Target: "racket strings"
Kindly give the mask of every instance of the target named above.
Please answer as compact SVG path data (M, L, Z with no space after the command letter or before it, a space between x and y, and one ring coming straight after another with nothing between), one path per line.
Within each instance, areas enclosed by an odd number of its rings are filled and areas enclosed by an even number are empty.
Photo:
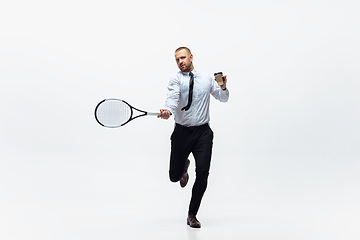
M99 122L108 127L116 127L120 126L128 121L131 117L131 108L125 103L121 101L117 100L107 100L100 104L97 109L96 115Z

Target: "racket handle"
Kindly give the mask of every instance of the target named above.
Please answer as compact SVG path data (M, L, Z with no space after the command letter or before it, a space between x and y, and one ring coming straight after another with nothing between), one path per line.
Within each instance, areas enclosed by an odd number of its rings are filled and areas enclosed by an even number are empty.
M151 115L156 116L160 114L161 113L155 113L147 112L147 115Z

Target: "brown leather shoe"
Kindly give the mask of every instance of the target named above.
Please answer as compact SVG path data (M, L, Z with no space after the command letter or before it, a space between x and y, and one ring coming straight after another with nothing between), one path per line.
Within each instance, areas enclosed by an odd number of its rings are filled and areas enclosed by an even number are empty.
M201 223L197 220L196 215L192 214L191 214L189 215L188 216L187 221L187 225L188 225L193 228L201 228Z
M188 158L185 166L186 169L185 172L181 178L180 181L180 185L183 189L187 184L189 179L189 176L187 170L190 164L190 162Z

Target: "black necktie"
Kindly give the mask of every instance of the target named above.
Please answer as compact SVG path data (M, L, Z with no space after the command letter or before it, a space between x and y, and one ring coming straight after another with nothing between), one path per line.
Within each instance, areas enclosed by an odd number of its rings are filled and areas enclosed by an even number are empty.
M186 111L190 108L192 101L193 88L194 82L194 76L192 72L189 73L190 77L189 92L188 102L186 106L181 109L181 111L185 110Z

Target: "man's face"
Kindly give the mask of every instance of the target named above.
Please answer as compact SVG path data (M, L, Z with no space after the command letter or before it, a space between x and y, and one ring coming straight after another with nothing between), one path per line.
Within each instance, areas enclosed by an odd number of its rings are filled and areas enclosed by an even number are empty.
M176 52L175 51L175 56L176 62L180 70L184 72L189 72L193 70L192 59L193 61L193 55L188 53L185 49L183 49Z

